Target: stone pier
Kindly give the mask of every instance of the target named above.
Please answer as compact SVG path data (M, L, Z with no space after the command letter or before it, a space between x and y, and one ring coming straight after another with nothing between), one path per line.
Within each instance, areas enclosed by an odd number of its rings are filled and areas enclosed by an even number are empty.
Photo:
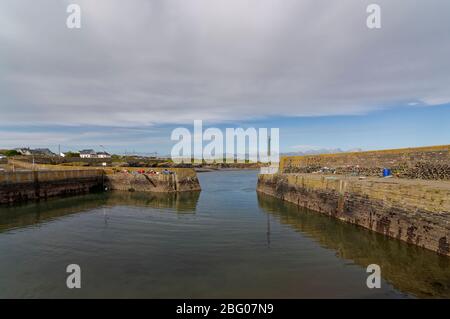
M171 174L162 174L163 169L151 169L159 174L138 173L143 168L129 168L116 170L99 168L95 169L61 169L57 166L51 165L35 165L36 170L27 170L11 172L0 172L0 204L16 203L34 200L46 199L50 197L82 194L96 191L115 190L160 193L170 193L201 190L196 173L193 169L178 168L170 170ZM28 169L27 164L15 161L16 168L22 165L22 169Z
M383 234L436 252L440 254L450 256L450 182L446 181L412 180L396 178L385 178L330 175L283 173L282 174L264 175L259 175L257 190L261 192L331 216L346 222L352 223Z
M151 169L154 171L158 171L159 174L141 174L137 173L138 169L127 169L126 172L114 172L108 171L106 178L106 187L112 190L164 193L194 191L200 191L201 189L196 173L193 169L186 168L170 169L171 174L162 174L163 169Z
M38 200L45 199L56 196L63 196L81 194L102 190L105 179L104 171L92 169L94 170L74 170L52 171L27 171L5 172L0 173L0 204L23 202L31 200Z

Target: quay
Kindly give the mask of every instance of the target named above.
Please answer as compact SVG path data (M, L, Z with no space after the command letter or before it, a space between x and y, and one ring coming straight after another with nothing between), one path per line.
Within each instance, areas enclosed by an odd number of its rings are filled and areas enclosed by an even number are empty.
M66 167L56 165L32 164L25 162L11 160L11 165L22 170L0 172L0 204L6 204L45 199L56 196L67 196L107 190L117 190L156 193L167 193L191 191L201 191L200 185L195 170L188 168L181 168L171 169L166 175L163 168L152 168L152 175L145 172L137 172L143 168L118 168L114 169L106 168Z
M449 153L450 145L433 147L365 152L288 157L281 158L279 174L259 174L257 191L298 205L371 230L436 252L442 255L450 256L450 157ZM381 178L382 170L387 167L393 172L393 176Z

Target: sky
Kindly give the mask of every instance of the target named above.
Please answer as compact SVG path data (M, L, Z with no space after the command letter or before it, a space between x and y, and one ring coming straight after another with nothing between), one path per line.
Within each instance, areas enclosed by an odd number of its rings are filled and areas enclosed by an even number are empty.
M170 140L171 131L177 127L192 128L193 120L204 120L205 126L224 127L279 127L281 152L324 148L371 149L450 144L450 18L450 2L441 0L339 0L131 0L61 1L1 0L0 5L0 149L28 146L67 150L104 147L112 153L132 152L168 154L175 142ZM67 7L72 2L81 6L81 29L66 28ZM372 2L381 6L381 29L368 29L366 8Z

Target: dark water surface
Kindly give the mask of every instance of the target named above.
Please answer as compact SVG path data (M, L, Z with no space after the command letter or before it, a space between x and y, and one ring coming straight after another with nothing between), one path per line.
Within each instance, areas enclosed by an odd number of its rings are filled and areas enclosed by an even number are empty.
M257 175L255 171L230 171L198 174L203 190L199 193L154 196L135 193L107 193L57 199L19 206L0 208L0 297L38 297L191 298L306 298L310 297L367 298L450 297L450 262L448 258L385 237L273 198L257 194L255 190ZM381 289L368 289L366 285L366 267L370 264L380 264L383 278ZM67 264L79 264L82 272L82 288L69 290L66 286Z

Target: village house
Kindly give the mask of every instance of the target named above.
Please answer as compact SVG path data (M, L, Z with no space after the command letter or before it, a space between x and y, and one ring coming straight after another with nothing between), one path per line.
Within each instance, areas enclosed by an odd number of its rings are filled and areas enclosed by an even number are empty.
M80 157L83 158L95 158L97 157L97 153L92 149L85 149L87 150L82 150L78 153L80 153Z
M81 158L111 158L111 156L109 153L105 152L96 152L96 151L92 149L88 149L86 150L82 150L79 152Z
M111 155L109 153L105 152L98 152L97 155L98 158L111 158Z
M32 150L32 155L49 156L57 156L57 154L53 153L50 149L46 148L40 148Z
M45 148L39 148L35 149L25 148L17 148L16 151L22 155L29 156L55 156L57 155L50 150L51 149Z
M31 150L30 148L16 148L15 151L17 151L19 154L28 156L31 155L32 155Z

